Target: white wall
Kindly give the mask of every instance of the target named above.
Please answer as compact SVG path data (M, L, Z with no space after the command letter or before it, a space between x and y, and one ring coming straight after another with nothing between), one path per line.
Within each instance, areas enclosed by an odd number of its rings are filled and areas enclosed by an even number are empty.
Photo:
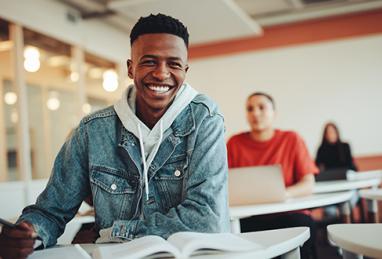
M338 123L343 139L349 141L356 155L382 154L382 34L372 36L325 42L253 52L247 52L233 55L202 59L191 61L188 81L196 88L212 97L219 105L225 116L227 132L227 138L233 134L248 129L245 117L244 104L247 96L254 91L264 91L274 96L278 112L276 126L280 128L297 130L304 138L313 156L321 139L323 124L330 119Z

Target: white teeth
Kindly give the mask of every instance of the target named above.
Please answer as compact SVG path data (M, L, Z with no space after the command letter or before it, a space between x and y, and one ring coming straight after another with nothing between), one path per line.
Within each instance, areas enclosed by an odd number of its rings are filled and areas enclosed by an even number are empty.
M164 93L166 92L171 88L167 86L159 86L151 85L149 86L148 86L150 90L151 90L155 91L159 93Z

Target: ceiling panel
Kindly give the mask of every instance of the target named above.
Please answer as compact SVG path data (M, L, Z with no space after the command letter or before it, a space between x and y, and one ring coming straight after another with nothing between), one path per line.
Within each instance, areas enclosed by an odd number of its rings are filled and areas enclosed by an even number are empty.
M252 15L256 15L268 13L279 12L288 10L292 9L293 5L287 0L265 0L267 1L261 0L235 0L235 1L238 5L239 6L249 14Z
M196 44L227 40L243 37L261 35L261 26L270 26L326 17L382 8L382 0L56 0L78 10L85 20L98 19L128 34L139 17L160 12L180 19L188 28L190 32L190 44Z
M184 0L155 0L133 1L120 0L111 2L108 7L113 10L129 17L134 17L137 19L141 16L146 16L152 13L162 13L170 15L179 19L188 27L190 34L190 42L193 44L210 42L242 37L259 35L262 32L261 27L231 0L196 0L192 1Z

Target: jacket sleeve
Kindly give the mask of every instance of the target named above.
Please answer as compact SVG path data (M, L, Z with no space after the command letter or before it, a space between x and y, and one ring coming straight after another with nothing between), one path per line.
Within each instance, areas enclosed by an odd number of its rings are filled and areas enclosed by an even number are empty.
M166 238L175 232L184 231L207 232L229 232L229 223L227 193L227 161L226 148L224 138L224 130L223 119L221 115L216 114L211 116L206 117L198 130L195 146L190 159L189 177L186 181L185 185L186 191L185 199L177 206L172 208L165 214L157 212L150 215L146 215L145 219L123 220L119 220L115 221L112 227L111 238L133 238L145 235L158 235Z
M53 170L47 185L42 193L38 197L36 203L25 208L18 221L28 221L33 225L38 235L42 238L44 247L48 247L56 244L57 238L63 233L66 223L72 219L80 206L84 198L90 194L90 190L87 173L88 169L86 141L86 133L84 128L80 125L62 147L55 160Z

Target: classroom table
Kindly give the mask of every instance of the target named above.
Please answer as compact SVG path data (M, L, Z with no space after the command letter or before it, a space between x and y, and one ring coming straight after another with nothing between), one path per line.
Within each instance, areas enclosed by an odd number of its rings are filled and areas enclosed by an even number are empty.
M356 172L351 170L349 171L348 171L346 176L347 178L347 180L358 180L374 178L382 178L382 170L376 170L364 171Z
M262 246L264 249L243 253L226 253L194 256L191 258L200 259L229 259L233 258L242 259L248 259L252 258L265 259L280 256L284 259L299 259L300 257L299 247L303 245L310 237L309 227L292 227L294 228L289 228L274 230L251 232L237 234L241 237L254 242ZM90 254L97 246L97 244L83 244L82 247Z
M382 258L382 247L381 243L382 229L382 224L336 224L327 226L328 236L329 240L333 243L341 248L343 252L343 258L347 259L354 258L362 258L362 256L366 256L374 258Z
M350 214L350 208L348 202L353 195L353 191L344 191L346 192L326 193L315 194L308 196L302 197L289 199L284 202L262 204L239 206L230 206L231 231L234 233L240 233L240 219L252 216L268 214L291 211L314 208L337 204L341 204L341 212L345 215L345 219L348 219Z
M316 182L313 191L314 194L322 193L337 192L341 191L356 190L364 188L375 187L379 186L380 183L381 185L382 178L376 177L374 178L368 178L356 180L336 180L328 181Z
M313 193L326 193L342 191L347 191L352 190L355 198L358 200L359 195L358 193L359 189L370 188L376 188L382 183L382 179L379 175L379 171L372 171L370 172L358 173L357 172L355 176L349 177L353 180L334 180L330 181L316 182L314 188ZM364 215L364 210L363 203L359 203L360 208L361 212L362 222L366 221L365 220ZM376 216L375 212L368 212L368 218L374 220ZM345 218L344 221L350 223L351 221L350 217L351 213L343 214L348 216L348 218ZM359 177L357 176L365 174L365 176ZM349 212L351 209L349 203ZM372 205L368 206L371 208Z

